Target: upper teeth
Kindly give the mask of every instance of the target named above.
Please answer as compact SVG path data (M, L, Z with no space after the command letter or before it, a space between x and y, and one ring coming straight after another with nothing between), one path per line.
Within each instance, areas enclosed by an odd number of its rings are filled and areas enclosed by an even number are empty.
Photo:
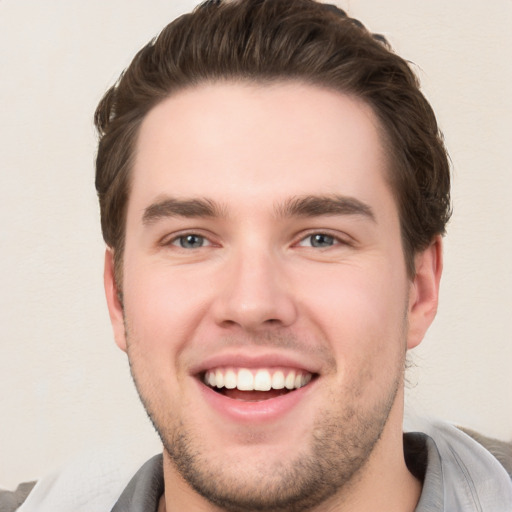
M217 368L205 372L204 381L208 386L219 388L236 389L244 391L267 391L271 389L281 389L285 388L289 390L297 389L306 385L312 379L312 374L298 370L272 370L262 369L252 370L245 368L233 369L235 368Z

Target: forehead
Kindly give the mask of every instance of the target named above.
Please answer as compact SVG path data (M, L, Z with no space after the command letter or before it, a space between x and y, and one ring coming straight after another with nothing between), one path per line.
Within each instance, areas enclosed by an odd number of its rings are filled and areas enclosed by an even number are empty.
M168 194L178 197L208 197L228 205L249 204L263 208L262 199L277 202L291 196L309 194L341 194L379 203L379 195L390 194L386 181L387 158L380 134L380 126L371 108L360 100L334 91L299 83L254 84L229 82L200 85L174 94L151 110L142 123L138 138L132 180L132 192L129 204L137 203L137 209L145 207L159 195Z

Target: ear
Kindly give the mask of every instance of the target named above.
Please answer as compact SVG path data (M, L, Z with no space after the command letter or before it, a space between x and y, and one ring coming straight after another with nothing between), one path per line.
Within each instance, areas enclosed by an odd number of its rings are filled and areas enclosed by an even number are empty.
M413 280L410 286L408 317L409 323L408 329L407 348L411 349L417 346L422 340L427 330L436 316L439 296L439 287L443 264L442 249L442 241L441 236L436 236L433 242L423 251L415 256L415 268L416 272Z
M115 277L114 256L112 248L107 248L105 252L104 277L104 286L109 313L116 343L125 353L127 348L126 341L126 336L124 322L123 308L119 298L119 291Z

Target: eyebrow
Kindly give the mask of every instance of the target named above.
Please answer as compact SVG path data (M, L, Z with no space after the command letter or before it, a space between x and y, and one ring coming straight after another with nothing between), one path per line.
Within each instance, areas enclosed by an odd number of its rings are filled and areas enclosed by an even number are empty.
M284 203L276 205L274 209L277 218L302 217L313 217L335 215L351 215L362 216L376 222L375 216L371 207L356 198L337 195L307 195L288 199ZM207 198L181 199L169 197L165 197L144 209L142 220L144 225L150 225L163 218L175 217L194 218L217 218L226 216L226 210L221 205Z
M224 216L224 211L218 204L206 198L188 199L181 199L166 197L152 204L144 209L142 220L144 225L149 225L163 218L176 217L195 218L206 217L214 218Z
M276 206L276 214L280 217L313 217L335 215L352 215L365 217L376 223L376 217L371 207L367 204L353 197L338 195L307 195L289 199L281 205Z

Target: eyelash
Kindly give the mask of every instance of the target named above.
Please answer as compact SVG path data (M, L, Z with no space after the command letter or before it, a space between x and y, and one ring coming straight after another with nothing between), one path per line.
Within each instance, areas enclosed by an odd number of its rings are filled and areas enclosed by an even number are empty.
M204 235L197 232L188 232L173 236L171 239L164 239L161 243L162 246L174 246L179 249L188 250L197 249L210 246L215 245L208 237ZM190 237L194 237L200 239L204 242L207 242L206 246L203 244L198 247L192 247L188 248L183 246L183 241Z
M335 238L335 237L326 233L314 233L300 239L299 244L298 242L297 246L304 247L303 243L309 240L310 244L308 247L317 248L322 248L331 247L340 241ZM323 246L321 242L329 244L327 246ZM318 247L315 243L319 243Z
M309 248L316 249L330 249L331 247L342 246L353 246L353 242L348 235L340 236L338 232L335 234L327 230L312 230L306 234L302 234L296 243L293 244L296 246ZM305 242L309 240L311 242L314 237L323 237L331 240L331 245L320 247L316 247L312 244L308 245L301 245Z

